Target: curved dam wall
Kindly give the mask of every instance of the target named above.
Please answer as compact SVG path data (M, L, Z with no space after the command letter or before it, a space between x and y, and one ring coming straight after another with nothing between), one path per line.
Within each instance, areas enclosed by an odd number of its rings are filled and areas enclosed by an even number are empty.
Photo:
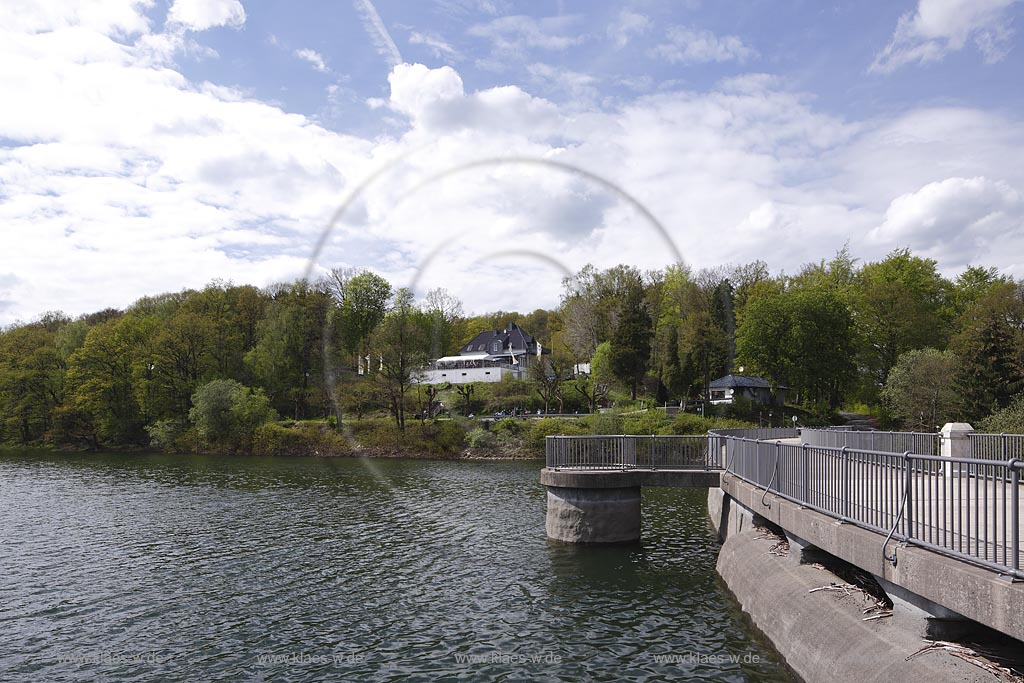
M828 563L826 554L797 537L788 535L788 549L767 529L768 521L721 488L710 488L708 498L708 516L722 543L716 569L753 624L765 635L798 677L808 682L919 681L995 681L993 674L939 649L921 651L929 644L924 637L935 637L936 618L948 629L953 625L971 624L958 615L934 605L931 613L891 592L892 616L866 620L865 612L876 600L856 589L822 589L831 585L847 585L845 580L826 569L818 560Z

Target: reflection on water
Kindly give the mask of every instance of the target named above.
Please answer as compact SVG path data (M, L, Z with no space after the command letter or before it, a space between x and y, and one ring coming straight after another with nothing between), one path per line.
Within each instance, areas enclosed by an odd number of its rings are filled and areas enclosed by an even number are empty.
M544 499L537 464L335 459L248 459L187 456L70 456L25 454L0 456L0 681L113 681L526 680L541 681L789 680L774 654L746 630L714 577L715 543L706 525L703 490L646 489L644 493L644 542L630 547L576 547L550 543L544 539Z

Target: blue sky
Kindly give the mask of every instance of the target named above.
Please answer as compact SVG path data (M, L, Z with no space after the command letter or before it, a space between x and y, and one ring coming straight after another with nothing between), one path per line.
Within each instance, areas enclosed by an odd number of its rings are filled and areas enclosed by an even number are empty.
M1024 278L1024 58L1018 35L1024 4L1013 0L913 0L885 2L650 0L617 3L472 0L296 2L243 0L8 0L0 11L0 219L9 249L0 254L0 325L58 308L75 314L221 278L263 285L303 273L314 244L340 205L350 200L313 269L352 265L373 269L396 283L446 287L473 311L554 306L562 275L586 263L663 268L679 254L695 269L764 258L773 270L792 272L849 244L854 255L869 261L901 246L935 259L949 276L980 262Z

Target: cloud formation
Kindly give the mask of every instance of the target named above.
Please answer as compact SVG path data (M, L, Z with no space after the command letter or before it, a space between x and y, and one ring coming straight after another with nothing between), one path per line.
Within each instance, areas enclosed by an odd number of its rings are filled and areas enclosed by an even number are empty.
M741 63L757 56L757 51L746 45L739 37L731 35L718 36L709 30L684 26L671 26L666 31L666 41L652 48L651 54L674 64L693 64L735 61Z
M401 63L391 69L378 111L390 119L384 133L342 134L238 89L187 78L169 56L186 44L170 42L161 62L156 47L169 39L145 17L153 9L138 3L132 15L98 2L71 19L28 11L0 29L0 90L19 104L0 114L0 222L17 248L0 252L0 325L58 307L74 313L127 304L139 295L199 286L216 277L263 285L302 274L317 236L346 195L379 170L333 232L318 266L370 267L399 285L409 283L430 254L437 254L418 282L423 290L443 285L465 301L467 310L526 309L557 304L561 272L532 252L576 270L589 262L605 268L624 261L645 269L664 267L674 256L634 205L587 176L521 160L548 160L584 169L638 199L667 229L693 267L762 259L787 271L829 255L850 239L856 256L872 260L901 245L935 256L947 274L976 261L1022 277L1024 118L967 107L919 107L869 120L850 120L821 109L810 95L787 89L785 79L763 73L742 74L708 87L669 88L631 99L601 99L595 77L538 60L523 63L529 86L476 87L455 68ZM544 35L574 40L571 22L537 25ZM568 106L544 96L548 91L573 94ZM507 39L525 39L522 31L503 30ZM506 163L478 165L480 159L506 159Z
M889 44L876 57L868 71L886 74L910 64L924 64L941 61L947 54L961 50L972 41L987 63L999 62L1007 54L1012 33L1009 20L1009 10L1018 0L920 0L917 9L901 16Z
M202 31L215 27L226 26L237 28L243 25L246 19L246 13L241 3L237 0L174 0L168 13L167 20L169 24L181 26L189 30Z

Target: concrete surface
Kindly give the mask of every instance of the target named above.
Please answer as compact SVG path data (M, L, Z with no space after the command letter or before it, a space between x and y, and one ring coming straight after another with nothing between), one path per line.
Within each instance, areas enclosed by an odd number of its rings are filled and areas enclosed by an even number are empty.
M998 680L991 674L943 651L931 651L906 660L926 645L918 636L904 630L890 618L864 622L862 610L870 604L857 591L847 595L832 591L808 592L815 588L844 581L835 575L811 565L798 565L768 552L776 539L760 537L756 529L748 529L728 536L722 547L717 564L718 572L752 621L768 638L796 674L809 683L853 683L903 681L990 683ZM714 506L709 495L709 510L714 517Z
M765 498L763 490L733 476L722 476L722 493L734 499L728 505L745 507L756 516L762 516L790 533L832 555L848 562L922 599L919 604L934 604L990 627L1024 642L1024 583L1012 583L991 571L923 549L891 542L887 548L889 554L896 553L897 563L895 567L882 556L885 536L850 524L842 524L831 518L770 494ZM709 499L709 513L713 520L721 514L722 503L713 501L713 494Z
M641 533L641 486L586 488L561 487L548 485L547 492L546 532L549 539L567 543L624 543L639 541Z

